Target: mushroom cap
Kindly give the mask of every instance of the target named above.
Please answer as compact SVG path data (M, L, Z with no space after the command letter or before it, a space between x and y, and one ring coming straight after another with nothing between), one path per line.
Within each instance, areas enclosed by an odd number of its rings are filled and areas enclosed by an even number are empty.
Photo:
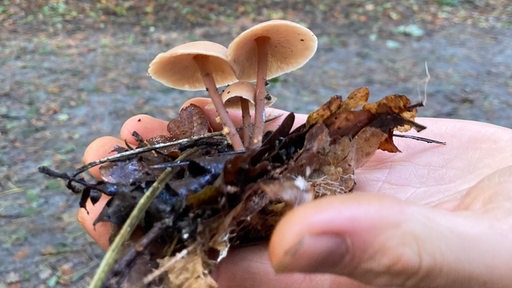
M217 43L209 41L194 41L177 46L165 52L158 54L149 65L148 73L151 77L167 86L183 90L201 90L205 89L202 76L195 62L194 57L201 55L207 62L207 66L215 81L217 87L222 86L237 81L235 74L227 58L227 48Z
M253 83L246 81L238 81L226 87L221 96L223 103L227 106L235 105L239 105L241 98L248 100L251 104L255 104L254 99L256 91L256 87Z
M249 107L254 108L255 101L254 100L256 91L256 87L254 83L247 81L239 81L227 86L221 95L222 101L227 108L239 108L241 98L245 99L249 101ZM265 97L265 107L269 107L276 101L276 97L275 97L268 92ZM208 108L213 107L213 105L207 106Z
M271 20L254 26L243 32L230 43L227 50L228 57L239 80L246 80L251 81L256 79L257 63L257 50L255 40L259 37L269 37L268 52L269 50L268 58L267 79L272 78L297 69L304 65L314 54L317 48L317 38L312 31L299 24L285 20Z

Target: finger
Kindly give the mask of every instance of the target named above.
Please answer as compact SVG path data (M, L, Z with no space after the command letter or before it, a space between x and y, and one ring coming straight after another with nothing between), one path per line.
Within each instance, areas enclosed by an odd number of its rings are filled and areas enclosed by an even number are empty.
M98 202L93 205L89 198L86 204L86 209L80 208L77 213L77 217L78 221L85 230L90 236L94 240L98 243L98 245L106 250L109 246L109 238L111 231L111 224L107 222L100 222L95 225L93 223L100 213L110 197L102 195Z
M345 277L325 274L319 275L295 273L296 274L276 274L269 263L267 244L241 248L231 249L227 257L219 263L215 270L213 275L219 286L227 288L232 287L312 287L320 288L329 287L358 288L363 288L367 286Z
M113 155L118 154L112 150L117 146L125 147L124 142L117 138L109 136L105 136L96 139L92 142L88 146L85 151L82 160L84 164L85 164ZM97 179L101 179L99 168L101 166L95 166L88 170L91 175Z
M137 131L144 139L159 135L163 135L167 134L167 122L147 115L136 115L127 120L123 125L120 132L121 139L109 136L100 137L91 142L84 152L83 163L86 164L103 158L109 156L117 154L117 152L112 151L116 146L125 147L125 143L122 139L126 139L126 142L131 145L136 145L137 143L136 139L132 136L133 131ZM95 178L100 179L99 166L95 166L88 171Z
M512 255L511 248L507 241L490 237L494 232L489 223L478 218L437 209L411 205L406 202L382 195L366 193L360 193L334 197L323 198L293 210L283 218L276 228L270 242L270 259L277 272L329 273L346 276L370 285L400 287L480 287L489 286L481 279L503 279L504 275L495 271L503 271ZM507 253L499 252L506 248Z
M147 139L155 136L162 135L168 135L167 128L167 124L168 122L145 114L141 114L132 117L127 120L122 126L120 131L120 135L121 139L126 140L128 144L136 146L137 142L136 138L132 135L135 130L143 139Z
M99 201L94 206L89 199L86 203L86 208L80 208L77 212L77 216L78 222L82 225L85 230L102 248L107 249L109 245L109 241L108 241L111 229L110 223L103 222L93 225L95 220L110 197L102 195ZM113 150L115 146L124 146L124 142L117 138L109 136L105 136L95 139L86 149L82 159L84 164L98 160L108 156L116 154ZM99 169L100 166L96 166L89 169L89 173L94 177L101 180Z
M196 105L203 110L209 120L210 124L215 131L220 131L222 127L216 111L210 99L206 98L194 98L185 102L182 108L192 104ZM276 129L289 112L288 111L272 108L266 108L266 119L270 119L265 125L265 131L271 131ZM241 113L240 109L230 109L229 114L234 123L235 126L238 127L242 126ZM307 115L299 114L295 114L295 120L292 130L304 123L306 119Z

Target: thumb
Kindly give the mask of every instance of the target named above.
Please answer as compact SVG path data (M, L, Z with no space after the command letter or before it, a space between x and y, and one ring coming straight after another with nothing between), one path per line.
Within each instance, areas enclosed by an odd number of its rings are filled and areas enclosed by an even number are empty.
M407 287L483 287L489 284L475 281L488 278L490 271L501 268L492 261L482 261L486 257L496 261L495 253L500 253L497 247L486 247L486 239L492 231L487 223L481 223L477 220L468 224L467 213L455 213L434 208L419 206L387 196L368 193L356 193L316 200L293 210L283 218L274 231L269 247L270 259L277 272L329 273L346 276L366 284L378 286Z

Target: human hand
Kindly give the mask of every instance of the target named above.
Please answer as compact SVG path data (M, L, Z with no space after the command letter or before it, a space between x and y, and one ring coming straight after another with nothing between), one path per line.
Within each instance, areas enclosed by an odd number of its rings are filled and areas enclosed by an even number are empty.
M500 287L512 282L508 269L512 263L512 170L512 130L484 123L458 120L418 118L418 122L429 127L421 136L446 141L448 145L442 146L398 138L395 143L404 153L394 154L379 152L362 168L356 171L356 185L354 193L316 200L294 209L283 218L275 229L269 247L256 246L229 251L230 255L220 263L215 275L221 287L366 287L363 283L374 286L413 287ZM146 116L139 115L128 120L121 129L121 138L132 142L131 132L135 130L145 138L166 133L166 122ZM87 204L90 215L80 208L79 220L92 237L104 248L108 248L109 225L101 222L93 228L92 223L106 201L105 197L95 205ZM110 137L102 137L91 143L84 156L84 163L105 157L114 145L125 145L121 139ZM207 107L207 100L194 98L193 102L201 107ZM214 124L214 111L205 109ZM92 175L98 176L98 170L91 170Z

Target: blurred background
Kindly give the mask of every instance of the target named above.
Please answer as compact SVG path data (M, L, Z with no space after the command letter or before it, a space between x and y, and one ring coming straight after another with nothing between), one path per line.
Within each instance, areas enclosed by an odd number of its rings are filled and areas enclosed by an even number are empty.
M346 95L359 86L370 87L372 101L393 93L407 94L414 102L423 98L424 62L428 63L431 78L428 88L427 106L419 111L419 116L458 118L487 122L512 128L512 6L508 0L364 1L216 1L197 0L193 1L14 1L4 0L0 4L0 257L0 287L86 287L104 253L81 230L75 219L79 197L66 190L61 181L47 178L37 173L37 166L47 165L60 171L70 171L79 166L85 146L95 138L104 135L116 135L124 120L135 114L144 113L167 119L176 115L181 104L190 97L205 96L204 92L183 92L166 87L147 76L148 63L159 53L185 42L196 40L212 40L227 46L234 37L254 24L271 19L286 19L301 23L311 29L319 38L319 47L315 56L302 68L273 80L268 90L279 99L273 106L303 113L310 112L334 94Z

